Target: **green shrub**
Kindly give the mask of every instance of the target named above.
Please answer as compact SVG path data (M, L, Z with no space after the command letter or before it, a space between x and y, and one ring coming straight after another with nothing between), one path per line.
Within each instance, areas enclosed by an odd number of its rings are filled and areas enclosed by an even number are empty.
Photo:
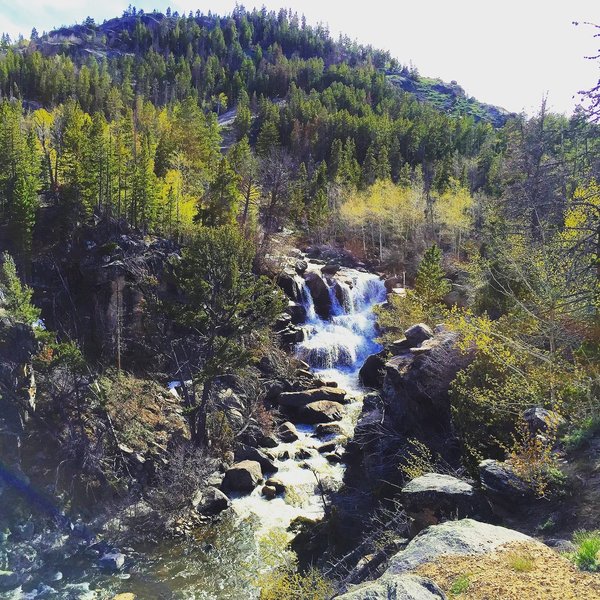
M450 596L456 596L461 594L467 591L471 583L469 575L463 574L465 575L461 575L455 579L450 588L449 591Z
M591 439L598 433L600 433L600 417L588 417L581 422L563 438L563 442L567 450L570 451L578 450L588 444Z
M596 572L600 571L600 531L587 531L582 530L575 532L573 538L573 542L576 546L575 552L571 553L570 558L581 570Z
M534 558L530 555L526 553L512 552L507 555L507 562L509 567L513 570L520 573L524 573L529 572L533 570L535 566L535 562Z

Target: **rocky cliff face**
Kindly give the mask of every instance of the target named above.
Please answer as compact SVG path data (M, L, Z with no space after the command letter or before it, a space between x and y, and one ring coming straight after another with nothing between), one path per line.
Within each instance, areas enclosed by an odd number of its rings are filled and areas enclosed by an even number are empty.
M39 253L33 261L32 276L36 304L42 308L42 316L48 328L61 332L78 341L88 356L100 358L115 363L119 344L124 363L135 358L135 353L141 361L139 342L144 332L144 317L145 290L150 284L156 285L159 293L165 295L176 292L170 282L171 266L168 259L177 255L178 248L174 243L161 238L145 236L122 222L107 219L92 226L82 227L74 231L71 242Z
M398 457L403 454L412 439L420 440L451 464L459 461L458 450L453 437L450 411L449 386L456 373L468 363L469 356L462 353L456 346L457 336L441 327L433 331L425 325L419 324L407 330L404 338L396 341L382 353L370 357L361 371L362 378L378 389L367 395L356 431L355 439L350 449L354 457L356 470L350 473L375 481L382 480L393 482L399 480Z

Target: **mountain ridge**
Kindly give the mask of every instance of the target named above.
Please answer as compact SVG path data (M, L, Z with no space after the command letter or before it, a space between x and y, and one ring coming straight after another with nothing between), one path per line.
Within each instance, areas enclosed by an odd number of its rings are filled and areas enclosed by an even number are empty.
M153 36L162 34L166 22L170 33L177 29L181 20L192 20L199 27L208 31L236 16L236 11L226 16L197 14L193 16L166 15L160 12L146 13L142 11L134 14L126 11L122 16L109 19L98 25L90 17L81 24L59 27L30 42L30 49L40 51L43 55L66 54L74 58L83 59L88 55L99 59L141 55L142 50L129 47L136 34L139 22L149 29ZM496 128L502 127L514 114L501 107L480 101L466 94L465 90L454 80L449 83L437 78L424 77L404 66L394 68L397 63L388 53L382 53L391 64L379 65L378 70L394 88L412 95L420 102L428 103L442 112L457 116L470 116L476 121L490 122ZM325 64L342 64L347 57L340 55L331 60L326 60ZM371 46L357 46L356 42L350 42L360 49L372 50ZM296 52L283 51L285 56L292 58ZM334 43L325 27L322 32ZM246 55L251 56L253 50L247 50ZM318 57L317 53L312 52L310 57ZM322 26L318 25L315 30L320 31ZM157 45L153 40L152 49ZM345 38L344 43L348 44L349 40Z

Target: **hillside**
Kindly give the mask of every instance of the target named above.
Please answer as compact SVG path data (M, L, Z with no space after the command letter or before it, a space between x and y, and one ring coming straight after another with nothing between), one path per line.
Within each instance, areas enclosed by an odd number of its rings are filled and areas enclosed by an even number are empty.
M119 18L109 20L99 25L91 23L70 27L64 27L50 32L31 44L30 49L39 49L43 55L66 54L83 62L87 56L93 56L97 59L108 58L144 53L144 44L136 39L148 34L152 39L152 48L159 52L163 49L160 39L173 34L179 20L156 12L135 16L130 14ZM429 102L439 109L450 114L468 116L491 123L496 127L504 125L510 114L503 109L482 103L473 98L469 98L455 81L450 84L412 74L407 68L392 73L387 69L392 61L388 55L380 55L377 62L385 61L384 70L389 81L400 89L414 95L420 101ZM302 58L319 57L326 58L326 64L338 64L344 61L359 62L358 54L366 54L367 49L353 48L350 52L337 48L328 56L324 57L323 52L328 46L335 48L333 41L324 34L321 47L306 48L300 54ZM193 24L199 28L201 38L203 31L214 29L217 18L198 14L193 19ZM281 49L286 57L290 58L299 51L293 44ZM265 43L259 43L264 52L268 47ZM146 29L144 34L140 33L140 23ZM188 42L194 45L195 39L191 36ZM169 48L178 57L177 48Z
M463 88L454 81L447 83L441 80L418 76L412 76L405 71L398 73L387 72L388 80L400 89L412 94L421 101L430 103L439 109L450 114L470 116L474 119L489 122L496 127L502 127L510 117L515 115L499 107L483 103L472 97L467 96Z

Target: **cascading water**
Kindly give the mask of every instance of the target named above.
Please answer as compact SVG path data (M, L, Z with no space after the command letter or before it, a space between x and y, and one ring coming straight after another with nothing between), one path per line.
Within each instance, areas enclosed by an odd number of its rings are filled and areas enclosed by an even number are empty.
M305 326L306 339L297 346L297 355L311 365L317 372L337 381L351 390L356 389L358 385L357 374L358 370L368 355L378 351L379 347L374 340L377 336L375 317L372 307L385 300L386 292L383 281L376 275L345 268L341 273L328 283L332 315L330 320L320 319L315 312L313 299L304 284L302 295L303 303L309 317Z

